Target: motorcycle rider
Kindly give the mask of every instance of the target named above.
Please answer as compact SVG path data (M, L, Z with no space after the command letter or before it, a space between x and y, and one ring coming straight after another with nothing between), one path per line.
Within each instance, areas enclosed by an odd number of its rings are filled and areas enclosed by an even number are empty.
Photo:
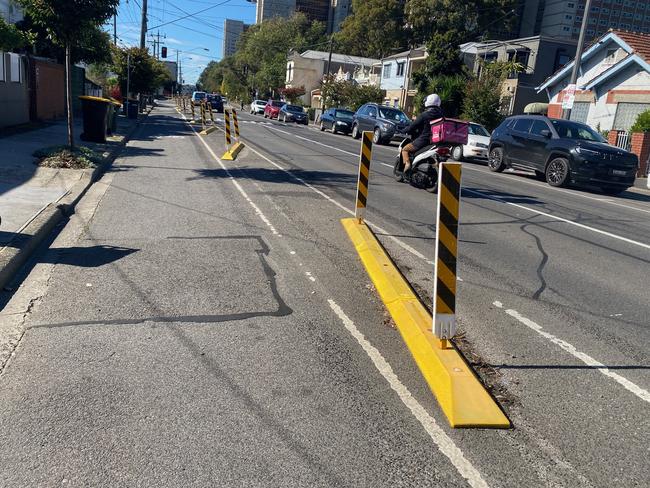
M442 118L443 114L441 107L441 98L436 94L429 94L425 100L425 111L420 114L410 125L406 131L411 137L412 141L402 148L402 159L404 163L404 173L408 173L411 166L411 154L416 152L425 147L431 145L431 135L430 122Z

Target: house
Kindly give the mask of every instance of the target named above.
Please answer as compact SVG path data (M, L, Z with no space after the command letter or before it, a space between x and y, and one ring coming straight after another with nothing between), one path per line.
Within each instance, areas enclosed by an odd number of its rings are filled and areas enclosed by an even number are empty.
M524 112L524 108L531 103L547 101L547 97L537 92L536 87L552 74L571 60L575 55L577 43L575 40L538 36L499 41L472 42L461 45L460 49L465 63L472 72L479 76L482 63L494 61L516 61L523 65L523 72L512 72L502 85L501 101L502 105L502 112L506 115L520 114Z
M329 73L337 78L351 80L363 85L371 82L372 66L380 61L376 59L367 58L336 53L332 53L330 62L330 53L318 51L309 50L302 53L293 53L288 57L286 76L286 88L304 87L306 93L302 98L304 104L311 104L312 92L317 92L325 75Z
M417 88L413 85L412 74L425 64L428 54L425 47L408 50L382 59L379 65L381 68L381 75L380 88L385 91L384 104L402 109L408 114L412 114L414 109L413 104L414 97L417 93Z
M569 119L586 123L595 128L605 131L627 131L641 112L650 109L650 34L611 30L586 49L581 56L581 63L576 85L575 98ZM553 117L562 117L562 101L569 83L574 62L572 61L538 86L537 91L546 93L549 104L548 116Z

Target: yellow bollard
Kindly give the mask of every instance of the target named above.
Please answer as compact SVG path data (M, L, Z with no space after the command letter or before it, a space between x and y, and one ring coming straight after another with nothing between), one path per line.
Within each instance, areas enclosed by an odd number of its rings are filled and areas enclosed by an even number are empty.
M364 131L362 137L362 141L360 155L359 171L358 176L357 195L355 207L355 217L359 223L362 223L364 219L367 202L369 183L369 173L372 154L372 139L373 133L369 131Z

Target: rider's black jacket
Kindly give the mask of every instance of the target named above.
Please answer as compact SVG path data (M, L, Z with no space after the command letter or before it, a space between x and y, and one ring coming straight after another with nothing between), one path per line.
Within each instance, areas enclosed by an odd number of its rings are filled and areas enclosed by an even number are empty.
M418 150L431 144L431 135L430 122L439 119L443 117L443 113L440 107L435 106L428 108L417 117L409 126L406 131L413 139L412 143L415 147Z

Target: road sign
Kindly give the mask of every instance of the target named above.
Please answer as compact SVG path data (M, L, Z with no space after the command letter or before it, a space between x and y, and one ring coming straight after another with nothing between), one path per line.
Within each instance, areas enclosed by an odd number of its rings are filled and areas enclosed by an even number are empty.
M576 84L569 84L563 93L562 104L562 109L572 109L575 101Z

